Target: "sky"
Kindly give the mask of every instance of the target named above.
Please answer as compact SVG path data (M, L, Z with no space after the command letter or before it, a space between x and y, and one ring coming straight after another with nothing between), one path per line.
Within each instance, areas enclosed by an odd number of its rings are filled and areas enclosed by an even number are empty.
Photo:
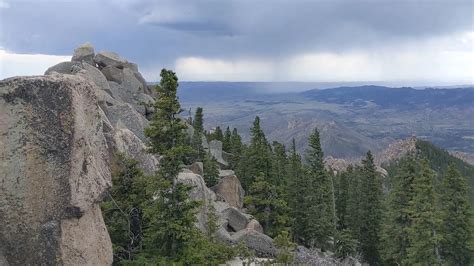
M142 73L149 82L158 80L159 70L164 67L176 70L179 80L198 81L295 81L322 82L379 81L440 84L472 84L474 80L474 1L442 0L316 0L311 1L295 0L194 0L190 1L168 0L151 1L134 0L0 0L0 78L18 75L41 75L46 68L58 62L70 60L74 47L89 41L97 51L105 50L114 51L130 61L137 63Z

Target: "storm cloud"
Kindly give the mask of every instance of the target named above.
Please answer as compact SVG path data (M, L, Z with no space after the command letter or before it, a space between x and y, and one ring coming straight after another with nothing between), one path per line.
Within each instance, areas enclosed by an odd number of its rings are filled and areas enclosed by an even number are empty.
M193 80L361 80L432 79L444 75L441 79L466 82L472 81L474 69L474 48L473 1L412 1L376 0L352 1L346 0L324 1L190 1L98 0L40 1L3 0L0 6L0 46L9 53L26 54L68 55L77 44L89 41L99 50L112 50L139 64L149 80L161 66L181 70L183 78ZM426 69L426 73L412 73L421 67ZM448 63L450 68L435 66Z

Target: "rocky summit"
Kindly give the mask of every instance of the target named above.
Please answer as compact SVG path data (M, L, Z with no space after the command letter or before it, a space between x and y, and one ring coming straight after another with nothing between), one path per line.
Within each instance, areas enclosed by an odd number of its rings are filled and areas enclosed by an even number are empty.
M48 68L43 76L14 77L0 81L0 166L0 265L111 265L113 261L112 244L99 205L109 193L113 165L118 161L118 155L123 154L137 160L139 168L147 175L151 175L159 169L159 158L149 153L144 131L155 110L149 105L154 102L154 91L143 78L136 64L130 62L113 52L104 51L96 54L91 44L87 43L76 48L70 62L63 62ZM197 214L197 227L205 233L209 210L211 204L217 215L217 236L219 240L230 245L243 243L259 257L275 257L278 252L272 238L264 234L262 226L253 216L246 213L243 204L245 192L238 178L232 170L228 169L227 153L222 150L222 142L215 140L208 142L204 137L202 145L220 165L218 182L212 189L207 187L203 177L205 173L202 162L183 167L176 181L193 186L189 194L190 199L204 202ZM306 252L301 262L317 261L324 257L323 252L313 256ZM194 130L190 124L188 134L192 137Z
M140 159L140 166L145 173L153 173L158 165L158 159L147 153L143 132L148 123L146 116L152 113L143 103L153 101L152 94L136 65L111 52L94 53L94 48L88 43L76 48L71 61L60 63L47 69L44 76L18 77L4 79L0 83L0 166L0 265L110 265L112 261L112 245L98 204L102 201L111 186L111 167L118 152Z

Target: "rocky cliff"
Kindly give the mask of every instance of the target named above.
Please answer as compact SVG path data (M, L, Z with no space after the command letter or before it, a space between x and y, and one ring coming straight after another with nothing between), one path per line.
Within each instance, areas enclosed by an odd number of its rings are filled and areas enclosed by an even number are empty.
M110 165L119 151L139 160L145 173L153 173L158 165L158 159L145 152L145 137L143 132L148 123L147 117L154 111L141 103L153 101L152 94L136 65L111 52L95 53L92 45L86 44L77 48L70 62L63 62L48 69L44 76L16 77L0 81L0 184L0 265L110 265L112 261L112 246L98 205L111 185Z
M106 265L112 263L112 251L110 239L104 224L98 204L111 183L106 142L95 92L97 88L95 84L80 76L54 74L49 76L11 78L0 82L0 166L0 256L6 265L49 265L53 264L76 265Z

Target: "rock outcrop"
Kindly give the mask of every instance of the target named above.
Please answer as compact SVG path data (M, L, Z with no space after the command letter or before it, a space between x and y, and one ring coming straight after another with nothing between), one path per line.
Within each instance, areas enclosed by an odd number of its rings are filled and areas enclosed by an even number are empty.
M223 156L222 143L222 142L217 140L213 140L209 142L209 151L211 154L217 161L220 165L224 167L228 166L228 162L224 160Z
M98 206L111 185L110 166L119 152L139 160L139 165L146 174L154 174L159 164L158 158L146 152L146 139L143 132L148 123L147 117L153 113L154 109L142 104L153 102L153 92L141 75L136 64L130 62L111 52L102 52L95 54L94 49L89 43L77 47L70 62L63 62L49 68L44 76L12 78L0 81L0 190L0 265L50 265L54 264L73 265L110 265L112 261L112 246Z
M88 43L77 47L70 62L63 62L49 68L44 76L12 78L0 81L0 193L0 265L110 265L112 261L112 245L104 223L99 205L111 184L110 168L119 153L139 160L139 167L150 176L159 168L159 159L147 152L147 142L144 132L154 111L147 103L152 103L154 94L153 87L146 84L136 65L114 53L105 51L95 54L94 48ZM189 198L203 202L197 216L197 227L205 232L210 204L215 208L218 219L218 239L233 245L243 242L260 257L276 257L277 251L272 238L263 233L263 228L257 220L243 210L244 191L238 178L232 170L219 171L220 181L212 190L207 187L202 177L205 171L201 162L188 166L184 166L176 181L193 186ZM218 162L222 168L227 167L231 155L222 151L222 142L214 140L208 143L203 137L203 146ZM188 134L194 134L191 126Z
M237 176L233 175L229 175L221 178L216 186L212 187L212 190L216 193L218 197L226 202L231 206L239 209L243 209L243 202L245 193Z
M0 142L3 146L0 150L0 256L9 265L49 265L53 264L76 265L110 265L112 261L112 246L98 204L112 183L107 160L107 148L95 92L97 88L94 83L80 76L54 74L49 76L21 77L7 79L0 82Z

